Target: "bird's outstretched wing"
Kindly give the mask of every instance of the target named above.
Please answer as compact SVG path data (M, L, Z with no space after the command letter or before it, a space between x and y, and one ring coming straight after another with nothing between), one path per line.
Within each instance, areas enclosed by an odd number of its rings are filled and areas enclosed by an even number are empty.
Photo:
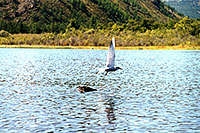
M106 63L106 67L110 68L114 68L115 58L115 38L113 37L110 45L108 51L107 59Z

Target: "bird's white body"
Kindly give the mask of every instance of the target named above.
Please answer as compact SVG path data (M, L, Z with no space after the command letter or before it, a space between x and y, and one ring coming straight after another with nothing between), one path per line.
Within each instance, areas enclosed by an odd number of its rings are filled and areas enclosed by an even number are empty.
M106 63L106 67L105 68L101 68L97 69L100 71L98 73L108 72L111 71L115 71L122 68L116 67L114 66L115 62L115 38L113 37L110 45L108 51L107 59Z

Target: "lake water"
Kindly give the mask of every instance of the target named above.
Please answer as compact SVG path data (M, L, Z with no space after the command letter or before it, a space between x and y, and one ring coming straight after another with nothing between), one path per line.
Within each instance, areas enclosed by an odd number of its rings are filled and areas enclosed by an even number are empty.
M116 50L116 66L122 67L123 69L108 74L107 76L102 75L96 75L96 68L104 67L106 60L107 50L80 50L64 49L60 50L40 49L0 49L0 132L62 132L126 132L130 131L135 132L200 132L200 51L141 50ZM77 87L84 85L99 90L95 92L79 93Z

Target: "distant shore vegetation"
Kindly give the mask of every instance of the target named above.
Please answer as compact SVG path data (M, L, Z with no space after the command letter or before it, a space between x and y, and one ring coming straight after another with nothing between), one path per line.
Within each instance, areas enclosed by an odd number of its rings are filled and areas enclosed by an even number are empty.
M116 23L109 23L108 25L104 25L98 24L94 26L83 28L85 27L79 27L76 23L72 21L67 25L63 28L59 29L61 25L55 24L50 27L50 32L43 31L39 25L34 28L35 31L31 30L25 25L23 23L17 24L8 24L9 22L0 21L0 45L30 45L53 46L92 46L99 47L108 46L112 37L115 36L116 40L116 47L122 47L159 46L177 46L200 47L200 20L196 19L190 19L187 17L185 17L180 20L172 20L168 22L158 22L151 19L144 19L140 22L133 20L128 20L127 23L120 24Z

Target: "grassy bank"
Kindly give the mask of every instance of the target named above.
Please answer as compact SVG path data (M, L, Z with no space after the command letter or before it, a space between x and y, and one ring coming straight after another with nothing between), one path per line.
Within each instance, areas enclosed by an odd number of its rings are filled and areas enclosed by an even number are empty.
M102 46L52 46L36 45L0 45L0 48L22 48L39 49L108 49L108 47ZM185 46L139 46L141 47L136 46L130 47L131 46L127 47L116 47L116 49L120 50L124 49L131 50L200 50L200 46L191 47Z
M56 33L33 34L10 34L4 37L0 37L0 47L3 48L43 48L66 49L102 49L106 49L110 43L112 37L115 36L116 40L116 49L200 49L200 35L193 36L187 32L183 32L182 30L171 29L171 30L167 29L149 30L145 32L133 31L125 30L121 31L92 29L80 30L76 30L72 29L68 30L64 33L54 34Z

